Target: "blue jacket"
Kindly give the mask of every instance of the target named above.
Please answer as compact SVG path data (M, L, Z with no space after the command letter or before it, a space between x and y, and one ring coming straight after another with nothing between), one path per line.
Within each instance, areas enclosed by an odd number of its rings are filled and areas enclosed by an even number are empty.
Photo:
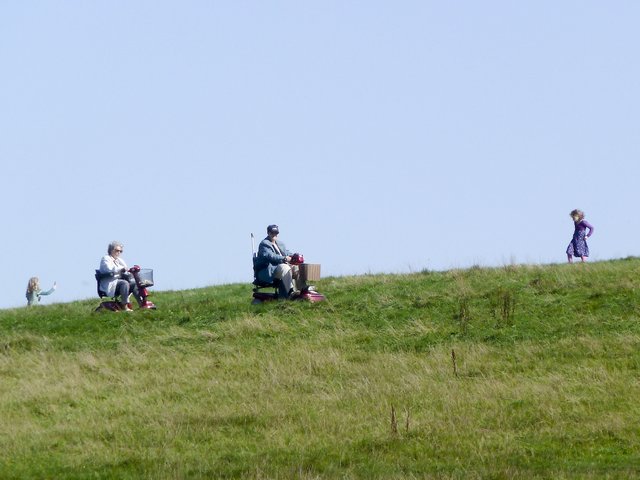
M52 288L46 291L41 290L27 291L26 294L28 305L32 305L40 301L42 295L51 295L55 290L56 288L55 284Z
M277 253L274 245L267 237L259 243L257 256L253 258L254 266L254 270L257 278L260 282L269 283L273 282L273 273L277 265L285 262L285 256L292 255L281 241L276 241L277 244L282 254Z

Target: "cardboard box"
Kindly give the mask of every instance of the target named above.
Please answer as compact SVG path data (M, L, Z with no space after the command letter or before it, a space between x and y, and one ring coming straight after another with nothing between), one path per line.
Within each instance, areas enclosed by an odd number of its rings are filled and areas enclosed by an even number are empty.
M320 280L320 270L321 264L312 264L304 263L299 265L299 274L301 279L305 281L315 281Z

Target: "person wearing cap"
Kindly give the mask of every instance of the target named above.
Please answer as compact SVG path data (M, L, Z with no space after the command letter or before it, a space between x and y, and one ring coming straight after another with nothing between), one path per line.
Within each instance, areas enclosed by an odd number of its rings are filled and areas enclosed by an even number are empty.
M267 227L267 237L260 242L256 259L256 276L259 281L265 283L273 283L274 280L280 280L280 297L293 299L297 297L300 293L296 286L296 279L297 275L296 268L289 264L291 261L291 254L283 243L278 240L279 228L277 225L273 224Z

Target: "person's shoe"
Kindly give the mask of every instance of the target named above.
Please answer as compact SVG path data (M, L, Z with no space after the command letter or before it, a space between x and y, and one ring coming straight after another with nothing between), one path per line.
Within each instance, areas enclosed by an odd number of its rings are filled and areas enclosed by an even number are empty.
M289 300L294 300L300 296L300 292L301 291L292 289L289 294L288 297Z
M121 310L127 312L132 312L133 310L127 305L125 305L121 307Z

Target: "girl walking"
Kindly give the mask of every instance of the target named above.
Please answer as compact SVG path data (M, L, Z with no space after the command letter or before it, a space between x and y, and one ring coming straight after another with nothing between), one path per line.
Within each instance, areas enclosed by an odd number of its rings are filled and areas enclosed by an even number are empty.
M584 219L585 215L583 211L575 209L569 213L574 222L574 233L571 241L567 248L566 252L569 264L573 262L573 257L580 258L584 263L589 255L589 249L586 240L589 237L593 234L594 228L591 224Z

